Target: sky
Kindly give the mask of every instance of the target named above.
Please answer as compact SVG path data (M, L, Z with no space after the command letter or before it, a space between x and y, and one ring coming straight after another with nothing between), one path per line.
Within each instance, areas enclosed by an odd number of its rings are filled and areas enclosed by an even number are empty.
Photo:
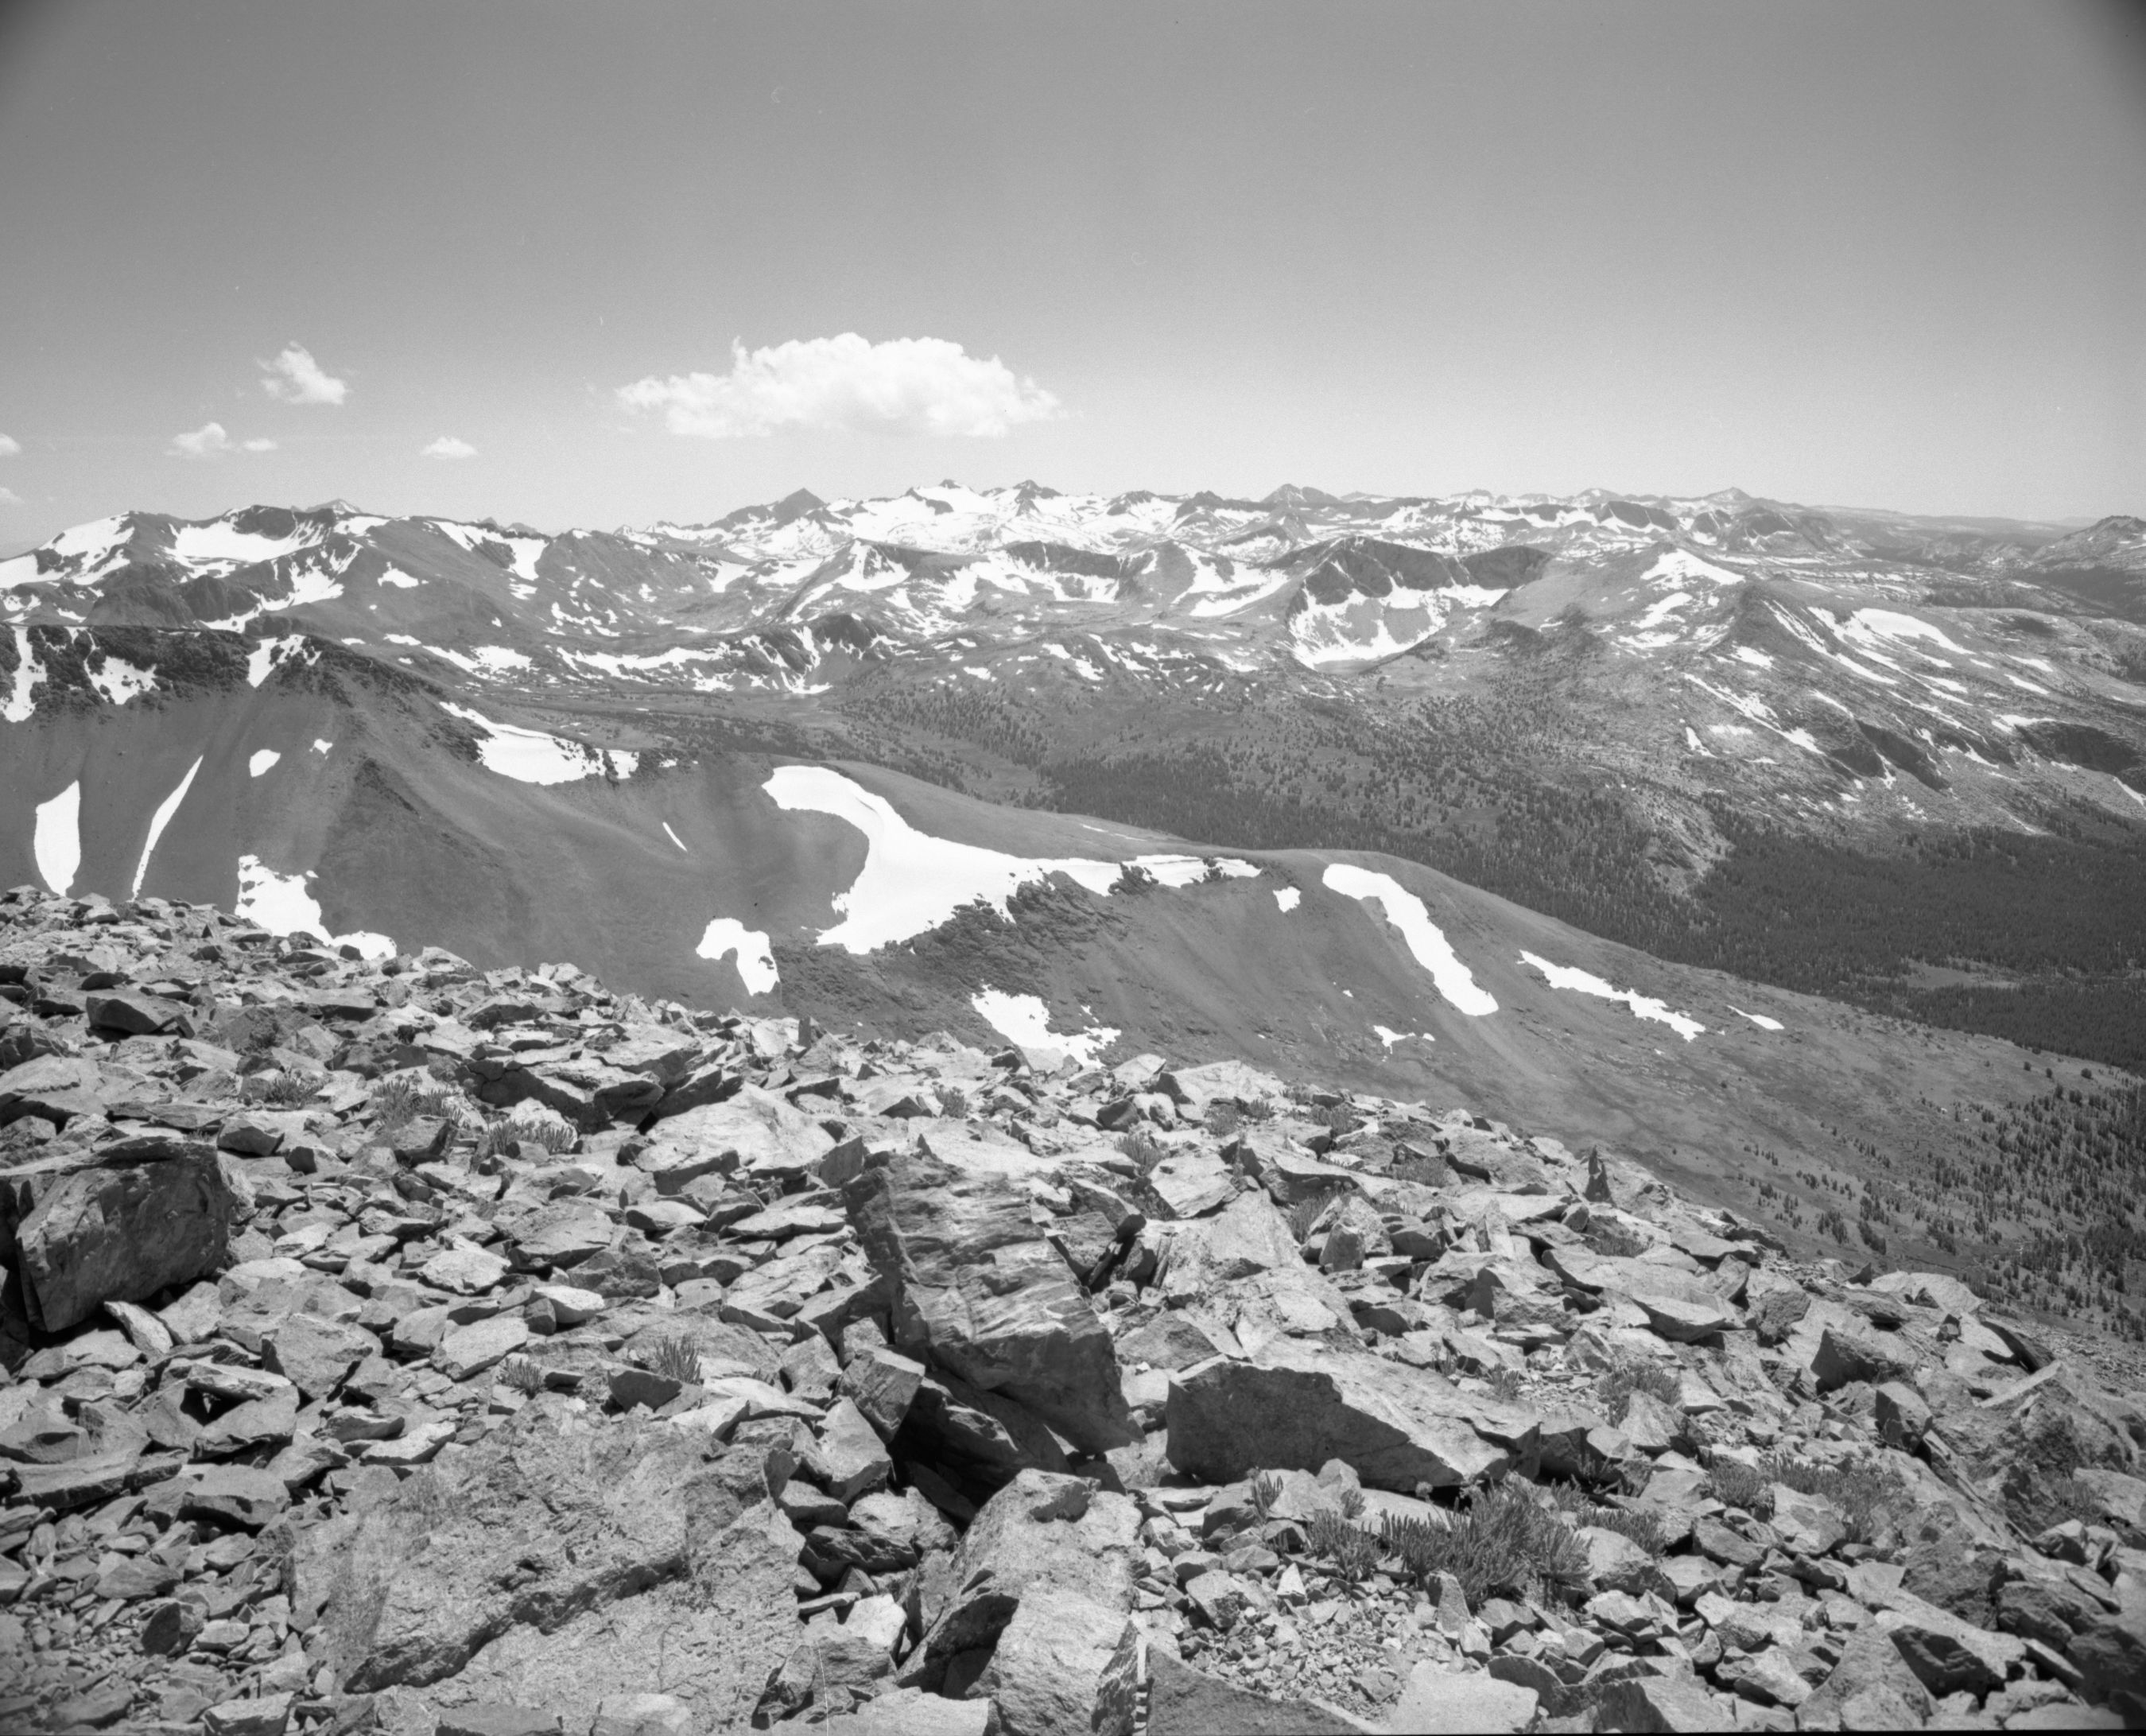
M67 0L0 7L0 548L127 508L203 516L255 501L499 518L544 528L699 521L803 486L832 498L942 481L1259 495L1283 482L1385 493L1745 491L1804 501L2060 520L2146 509L2146 13L2089 3L728 3L576 0Z

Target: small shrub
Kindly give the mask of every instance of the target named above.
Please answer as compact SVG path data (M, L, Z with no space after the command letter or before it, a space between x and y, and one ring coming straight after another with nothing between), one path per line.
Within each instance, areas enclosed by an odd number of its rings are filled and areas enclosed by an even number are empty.
M1365 1577L1375 1569L1384 1551L1379 1539L1333 1512L1323 1510L1314 1515L1307 1529L1307 1544L1312 1553L1329 1563L1339 1579L1352 1584Z
M1718 1459L1708 1472L1707 1487L1711 1496L1729 1507L1739 1509L1762 1519L1771 1513L1770 1481L1760 1470L1734 1459Z
M946 1085L939 1088L937 1093L945 1117L951 1119L964 1119L970 1114L970 1106L966 1094L958 1086Z
M1242 1116L1237 1105L1227 1100L1218 1099L1210 1102L1206 1107L1205 1122L1207 1130L1220 1139L1230 1139L1238 1132Z
M1508 1365L1500 1364L1485 1377L1493 1395L1505 1403L1516 1403L1522 1395L1523 1389L1522 1377L1518 1370Z
M644 1365L653 1374L687 1384L697 1384L701 1378L701 1362L697 1348L691 1339L681 1335L658 1339L644 1357Z
M1892 1470L1865 1463L1819 1464L1777 1453L1764 1459L1760 1472L1769 1484L1777 1483L1802 1494L1825 1497L1839 1509L1847 1527L1849 1542L1873 1544L1892 1521L1893 1514L1912 1511L1912 1494L1905 1481Z
M1248 1501L1256 1522L1264 1524L1271 1518L1274 1508L1282 1492L1282 1486L1279 1479L1268 1473L1261 1472L1252 1479L1248 1489Z
M1360 1520L1365 1509L1366 1499L1360 1488L1352 1487L1345 1488L1339 1499L1343 1516L1352 1522Z
M1597 1380L1597 1394L1613 1426L1623 1421L1634 1394L1644 1393L1675 1409L1679 1404L1681 1384L1674 1374L1656 1363L1640 1356L1620 1356Z
M1255 1121L1265 1121L1272 1119L1275 1112L1273 1105L1265 1098L1239 1100L1236 1105L1238 1112L1244 1119Z
M543 1374L536 1364L528 1358L517 1356L508 1359L502 1366L502 1377L506 1384L513 1389L532 1397L542 1389L544 1384Z
M297 1071L282 1071L255 1076L246 1094L248 1099L276 1108L295 1108L311 1102L324 1081L322 1075Z
M1305 1112L1309 1120L1326 1128L1337 1137L1345 1135L1362 1125L1361 1119L1344 1102L1330 1105L1311 1105Z
M1407 1575L1425 1584L1438 1573L1452 1574L1473 1606L1495 1595L1554 1597L1572 1601L1585 1594L1590 1581L1587 1553L1566 1517L1545 1504L1525 1482L1512 1481L1475 1495L1466 1509L1447 1522L1387 1515L1382 1527L1383 1541Z
M478 1156L482 1159L507 1154L511 1145L526 1150L533 1145L556 1155L571 1150L576 1140L573 1130L561 1121L532 1117L510 1119L486 1126L479 1142Z
M1554 1490L1553 1499L1575 1528L1595 1527L1621 1534L1639 1546L1651 1557L1658 1559L1666 1553L1667 1543L1658 1514L1645 1509L1630 1509L1598 1504L1570 1485Z
M420 1086L407 1075L397 1075L382 1084L372 1095L371 1104L377 1131L389 1134L422 1117L458 1118L458 1109L452 1094L444 1090Z
M1168 1148L1145 1129L1136 1129L1122 1135L1117 1141L1117 1149L1120 1154L1135 1164L1142 1175L1149 1175L1168 1155Z

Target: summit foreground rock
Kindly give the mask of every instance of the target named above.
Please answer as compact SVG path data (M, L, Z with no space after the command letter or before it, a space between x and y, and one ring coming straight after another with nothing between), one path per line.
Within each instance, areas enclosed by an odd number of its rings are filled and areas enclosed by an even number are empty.
M613 995L571 966L482 971L439 950L377 961L156 899L121 905L19 891L0 897L0 1052L21 1055L0 1136L0 1729L681 1736L751 1728L1123 1736L1142 1730L2107 1729L2146 1719L2146 1410L2064 1339L1995 1312L1954 1276L1793 1264L1754 1227L1461 1110L1344 1095L1244 1067L1088 1067L936 1040L888 1044Z

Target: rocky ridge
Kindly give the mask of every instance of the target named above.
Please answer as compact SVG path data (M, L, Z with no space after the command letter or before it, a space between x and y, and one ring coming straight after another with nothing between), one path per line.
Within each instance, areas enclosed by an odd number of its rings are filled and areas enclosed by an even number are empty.
M836 1732L2070 1728L2146 1718L2146 1406L1947 1277L1792 1264L1754 1226L1687 1205L1642 1170L1469 1114L1293 1085L1236 1063L1081 1069L1054 1052L856 1041L811 1026L616 997L571 965L482 972L441 950L376 960L195 906L18 891L0 899L0 1725L9 1729L651 1736L806 1721Z

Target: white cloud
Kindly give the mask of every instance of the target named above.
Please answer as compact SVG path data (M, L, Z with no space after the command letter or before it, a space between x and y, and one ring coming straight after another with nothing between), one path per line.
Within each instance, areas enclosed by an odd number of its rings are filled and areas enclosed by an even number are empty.
M420 456L451 460L471 458L477 456L477 449L468 442L455 436L442 435L419 450Z
M761 436L783 430L862 431L938 436L1000 436L1017 424L1050 418L1059 412L1057 398L993 358L971 357L958 343L935 338L896 339L874 345L854 332L749 351L735 342L730 372L649 377L619 388L618 397L629 409L661 410L670 432L711 438Z
M277 449L275 441L257 437L239 441L232 440L221 424L212 420L197 430L174 436L169 450L172 455L209 460L232 451L263 452Z
M257 364L264 369L262 388L272 397L288 403L341 406L347 392L347 382L327 374L304 347L292 342L271 361Z
M0 457L10 457L19 455L22 449L19 441L3 433L0 433Z
M23 504L22 497L4 486L0 486L0 506L12 506Z

